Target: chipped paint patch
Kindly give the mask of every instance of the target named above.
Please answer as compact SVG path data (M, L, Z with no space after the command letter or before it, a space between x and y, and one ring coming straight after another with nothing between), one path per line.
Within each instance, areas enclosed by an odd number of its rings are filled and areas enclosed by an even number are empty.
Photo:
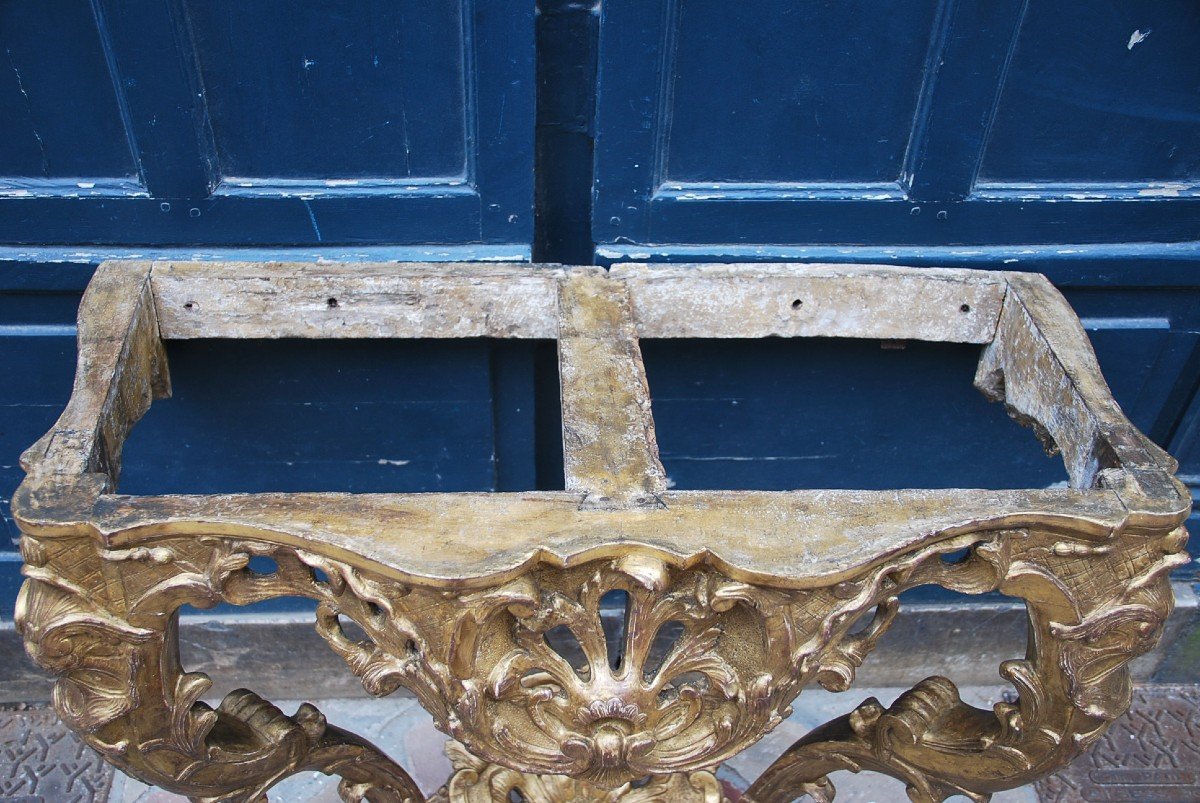
M1135 46L1146 40L1152 31L1150 28L1143 32L1139 29L1134 31L1129 38L1127 45L1127 50L1131 51Z
M1170 183L1154 184L1138 191L1139 197L1178 197L1182 191L1190 189L1190 185L1183 183L1176 182Z

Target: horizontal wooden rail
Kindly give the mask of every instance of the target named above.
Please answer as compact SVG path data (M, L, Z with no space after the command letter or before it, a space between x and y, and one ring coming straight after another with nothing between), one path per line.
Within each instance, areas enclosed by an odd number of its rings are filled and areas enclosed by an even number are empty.
M283 776L309 770L341 774L347 799L423 800L405 769L306 705L290 716L243 688L213 709L201 702L210 680L179 666L178 610L299 595L316 602L316 631L373 695L408 688L453 739L449 801L502 803L527 786L608 801L624 785L651 776L636 792L682 803L721 801L715 768L787 717L791 701L811 682L841 692L897 616L902 591L931 583L969 595L996 592L1024 600L1031 637L1026 656L1000 666L1019 696L986 712L965 704L949 679L930 676L886 707L872 699L791 745L747 791L744 801L788 803L804 793L831 800L830 772L848 767L892 774L925 803L968 792L974 799L1042 777L1083 751L1129 703L1128 661L1152 648L1171 609L1170 569L1183 563L1190 498L1174 476L1175 462L1137 431L1112 399L1085 334L1069 306L1043 276L997 272L834 265L745 265L576 267L515 265L323 265L109 262L96 272L80 307L78 368L73 395L56 426L23 456L27 477L11 501L27 566L15 622L35 660L61 675L54 697L58 713L85 741L134 775L202 799L255 800ZM537 338L558 340L566 491L500 494L232 494L130 497L115 493L123 439L154 398L169 392L164 339L199 338ZM1073 488L1015 490L670 491L659 457L640 338L769 336L913 339L980 344L976 385L1063 453ZM620 645L606 631L607 602L626 600Z

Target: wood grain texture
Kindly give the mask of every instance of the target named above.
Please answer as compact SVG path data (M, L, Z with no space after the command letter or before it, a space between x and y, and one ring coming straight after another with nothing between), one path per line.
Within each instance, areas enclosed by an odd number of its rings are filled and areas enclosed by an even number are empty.
M166 358L159 335L157 319L149 285L149 266L145 263L102 263L82 299L78 314L78 352L76 376L71 399L53 429L22 455L22 465L30 475L59 475L64 479L85 475L106 475L106 488L115 489L120 467L121 448L128 433L154 400L169 395L170 387Z
M558 344L566 489L582 493L593 503L623 502L654 503L652 497L666 490L666 478L658 453L650 407L650 395L637 337L635 321L626 286L608 279L601 271L576 271L560 286L559 303L560 326Z
M615 264L611 275L628 283L634 303L640 337L844 337L988 343L993 337L1005 291L1004 279L954 270L818 264L662 265Z
M1083 328L1065 300L1043 276L1008 273L1009 289L996 339L982 353L975 385L991 398L1004 401L1011 414L1034 427L1049 449L1061 450L1073 487L1084 488L1104 483L1117 487L1132 509L1142 516L1171 518L1187 502L1186 491L1172 476L1176 465L1172 458L1132 426L1112 397Z
M994 491L962 490L867 491L837 490L782 492L664 492L658 505L619 510L581 506L578 494L555 492L515 494L260 494L144 497L104 496L93 509L90 527L112 548L146 547L165 537L209 534L227 537L253 537L307 549L334 551L345 561L360 562L403 582L471 586L517 575L540 563L563 566L645 550L677 565L709 564L745 581L800 588L850 574L898 550L975 530L1016 529L1038 521L1101 540L1124 523L1125 509L1111 490ZM42 531L35 521L22 522L32 532Z
M741 751L780 721L806 684L842 691L899 613L899 593L929 583L972 595L996 591L1025 601L1031 637L1026 658L1001 665L1020 697L989 712L964 705L950 680L928 677L886 709L873 699L794 744L751 786L745 800L784 803L803 793L831 801L830 772L852 766L895 775L924 803L961 793L975 800L1051 773L1096 740L1129 703L1129 661L1153 648L1172 607L1169 571L1187 561L1182 523L1190 509L1168 456L1149 445L1113 401L1077 319L1045 279L1006 274L839 266L546 268L533 266L320 266L112 263L97 273L82 310L76 390L60 423L27 455L28 476L12 499L27 567L14 621L36 661L61 675L54 694L59 715L110 761L150 781L206 799L256 799L282 777L308 769L340 774L346 799L420 801L408 773L370 745L330 725L309 705L288 716L249 690L230 693L215 711L198 701L212 681L178 665L178 610L299 595L316 601L317 632L373 695L407 688L489 776L517 780L483 788L464 782L456 800L501 802L535 775L565 776L617 801L642 792L624 786L646 776L675 776L662 790L711 778L702 772ZM167 391L161 337L477 337L558 337L567 491L519 494L275 494L131 497L114 494L122 440L153 398ZM769 335L910 338L985 343L976 384L1063 453L1073 488L1046 490L667 491L638 337L748 337ZM601 602L613 592L625 595L625 630L615 655L601 621ZM546 637L565 628L575 638L586 665L572 664ZM660 632L673 623L681 629L673 647L656 657Z
M412 263L399 264L183 263L154 263L151 278L163 339L210 338L460 338L465 337L554 338L557 332L556 287L563 274L562 269L524 265Z

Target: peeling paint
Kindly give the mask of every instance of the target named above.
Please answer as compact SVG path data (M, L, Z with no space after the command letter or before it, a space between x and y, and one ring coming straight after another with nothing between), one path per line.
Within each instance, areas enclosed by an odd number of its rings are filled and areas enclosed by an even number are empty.
M1146 40L1152 31L1150 28L1143 32L1139 29L1134 31L1129 38L1127 45L1127 50L1131 51L1135 46Z
M1182 191L1190 189L1189 184L1174 182L1176 183L1165 183L1152 185L1138 191L1138 195L1142 197L1178 197Z

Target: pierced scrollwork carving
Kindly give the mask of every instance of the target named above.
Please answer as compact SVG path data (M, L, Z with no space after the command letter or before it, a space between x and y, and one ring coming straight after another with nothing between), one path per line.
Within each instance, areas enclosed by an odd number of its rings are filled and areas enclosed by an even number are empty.
M810 681L841 691L897 614L899 592L929 582L971 594L997 589L1028 601L1033 635L1028 658L1001 667L1021 696L986 713L962 704L948 679L929 678L887 709L873 701L800 741L750 789L750 800L781 802L803 793L832 800L831 770L871 768L901 777L916 800L937 800L958 792L983 800L988 792L1016 785L1084 749L1129 702L1127 661L1152 646L1172 603L1165 572L1182 561L1183 531L1156 538L1123 535L1118 548L1031 530L996 530L944 539L886 559L828 585L792 590L739 581L710 566L675 567L646 551L562 568L545 565L489 587L457 590L404 583L330 557L274 543L213 537L169 538L130 549L98 549L85 539L25 540L28 580L20 598L18 623L38 661L63 675L54 693L58 710L100 750L134 774L204 799L249 800L286 775L307 768L343 774L346 799L421 800L404 771L363 741L328 726L311 706L288 717L248 692L234 692L215 710L199 701L210 682L178 667L174 612L180 605L247 604L286 594L317 600L317 630L374 695L404 687L412 691L446 733L463 743L493 777L559 776L608 795L646 777L685 779L742 751L790 714L790 703ZM625 598L620 636L606 630L604 600L616 591ZM256 572L255 557L271 566Z
M310 266L107 262L98 269L80 306L76 387L60 421L21 458L28 477L11 499L27 563L16 619L34 658L61 676L53 697L64 720L110 760L137 777L205 800L256 801L272 783L303 768L339 773L346 799L421 800L411 778L375 748L330 726L309 706L289 717L249 692L235 692L214 709L202 701L210 681L179 666L178 609L299 594L316 601L318 631L374 695L409 688L442 728L474 756L456 776L472 803L487 791L469 777L532 779L603 799L643 794L635 782L651 775L676 793L776 725L808 682L843 691L897 614L899 593L926 583L974 594L996 590L1027 602L1030 644L1026 657L1001 666L1020 697L984 712L965 705L948 679L928 678L887 708L872 700L794 744L750 789L747 799L783 803L803 794L831 799L830 770L871 768L902 778L915 800L934 801L959 791L978 800L1054 770L1095 740L1129 702L1128 661L1154 644L1172 604L1166 572L1179 563L1190 502L1172 460L1132 426L1114 402L1075 313L1044 277L1028 274L862 266L637 266L554 268L527 266ZM170 393L163 337L494 336L558 338L565 491L524 494L257 494L127 497L116 494L123 440L154 399ZM659 454L639 338L780 336L896 338L984 344L976 385L1061 450L1071 487L1036 490L671 492ZM606 597L625 597L623 630L606 627ZM313 317L310 304L334 290L354 301Z
M299 771L313 770L342 776L340 791L345 800L378 803L418 803L425 798L404 770L361 738L327 724L317 708L306 704L290 717L248 690L233 691L214 709L199 700L212 684L205 674L183 672L179 664L176 611L181 604L207 605L236 596L242 580L256 584L247 567L251 553L232 543L212 539L148 549L97 551L88 539L51 540L47 545L26 536L22 543L28 578L18 597L15 620L35 660L60 675L52 696L59 715L95 749L131 775L202 801L258 801L277 781ZM120 582L106 583L106 564L123 563ZM275 596L264 588L256 588L251 596Z
M1003 663L1001 673L1020 692L1016 703L999 702L990 713L963 703L952 681L937 676L923 681L886 709L875 699L866 700L854 712L822 726L795 743L751 787L742 799L751 803L787 803L806 794L820 803L834 800L834 789L827 776L833 771L870 769L904 780L912 801L933 803L959 793L982 803L994 792L1027 783L1070 761L1102 735L1110 723L1128 708L1131 692L1128 662L1154 646L1173 604L1168 577L1170 570L1189 561L1183 550L1187 533L1180 529L1158 537L1121 536L1118 549L1108 544L1097 550L1082 541L1032 537L1007 555L998 589L1027 600L1031 636L1027 658Z

